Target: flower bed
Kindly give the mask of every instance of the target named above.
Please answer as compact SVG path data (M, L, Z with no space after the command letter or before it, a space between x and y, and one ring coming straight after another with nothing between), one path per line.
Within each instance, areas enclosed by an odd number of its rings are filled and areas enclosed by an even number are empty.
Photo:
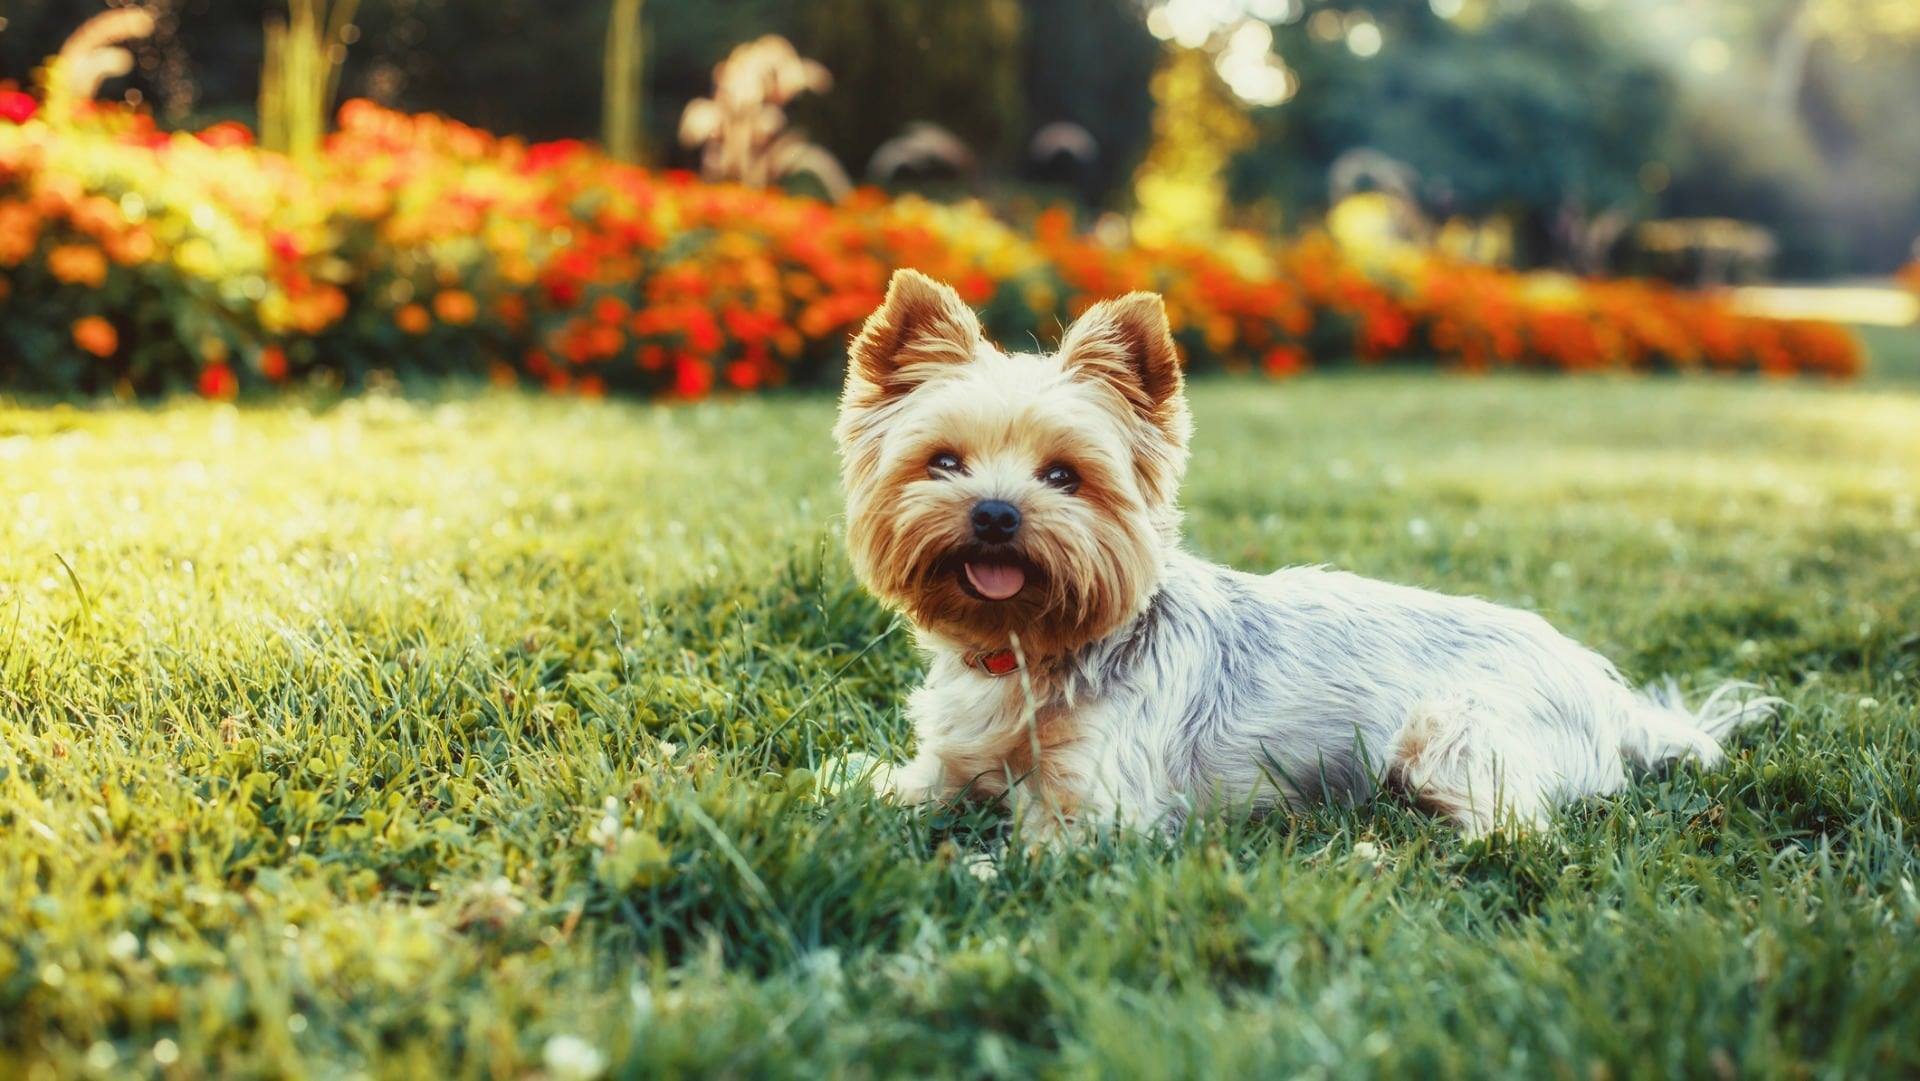
M227 124L199 133L160 133L143 115L105 107L72 124L50 125L26 95L0 91L0 388L38 393L141 394L191 387L208 396L309 378L354 383L373 373L482 374L576 392L700 397L717 390L828 382L835 377L847 337L879 299L892 269L910 265L953 283L1005 342L1049 341L1072 315L1100 296L1140 287L1164 292L1190 367L1290 374L1318 364L1411 361L1475 370L1507 366L1569 371L1695 369L1850 376L1862 365L1853 337L1838 327L1737 315L1722 298L1633 281L1575 281L1423 259L1364 271L1318 234L1282 242L1239 233L1212 244L1155 249L1109 245L1075 229L1067 212L1051 210L1019 229L974 204L944 205L864 191L838 205L617 164L581 143L524 144L432 116L409 116L350 101L321 161L307 168L255 148L246 129Z

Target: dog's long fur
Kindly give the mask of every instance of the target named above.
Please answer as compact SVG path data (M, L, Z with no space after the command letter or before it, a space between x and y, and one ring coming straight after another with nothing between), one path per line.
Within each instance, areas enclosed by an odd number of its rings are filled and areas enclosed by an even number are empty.
M927 678L908 703L918 742L916 758L877 779L884 790L906 800L1011 792L1033 829L1111 823L1139 827L1175 825L1194 811L1369 799L1384 786L1478 834L1509 820L1538 826L1558 803L1623 787L1628 771L1685 756L1716 763L1724 734L1769 715L1777 702L1730 684L1690 711L1670 692L1635 692L1608 662L1529 613L1308 566L1257 576L1206 563L1180 548L1178 497L1190 426L1175 347L1160 297L1140 293L1095 305L1071 326L1054 356L1003 353L985 340L975 316L947 286L902 270L854 344L836 433L842 453L850 554L867 587L908 616L930 660ZM968 522L981 500L1010 502L1022 519L1011 542L981 544ZM1019 567L1017 595L993 601L974 588L967 566ZM981 656L1013 649L1019 669L998 677L980 666Z

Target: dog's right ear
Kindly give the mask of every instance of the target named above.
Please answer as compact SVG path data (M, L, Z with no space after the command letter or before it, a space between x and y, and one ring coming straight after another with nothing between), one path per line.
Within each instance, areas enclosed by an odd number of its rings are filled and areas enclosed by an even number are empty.
M881 306L869 316L850 348L847 378L848 396L885 395L901 392L924 380L929 365L963 363L972 358L983 334L978 318L953 289L914 270L904 269L895 271Z

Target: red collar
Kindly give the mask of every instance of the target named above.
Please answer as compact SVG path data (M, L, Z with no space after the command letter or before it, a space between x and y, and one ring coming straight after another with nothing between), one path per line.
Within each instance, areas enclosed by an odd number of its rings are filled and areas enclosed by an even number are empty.
M998 677L1010 675L1020 667L1019 658L1011 648L1004 648L998 650L983 652L972 652L964 655L963 660L969 666L980 670L991 676Z

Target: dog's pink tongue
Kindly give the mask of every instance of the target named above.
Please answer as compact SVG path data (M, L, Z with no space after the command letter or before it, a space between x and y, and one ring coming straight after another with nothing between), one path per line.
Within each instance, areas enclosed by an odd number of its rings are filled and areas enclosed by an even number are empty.
M969 562L963 566L968 579L974 589L984 597L996 601L1006 600L1018 594L1024 586L1025 574L1020 567L1013 565Z

